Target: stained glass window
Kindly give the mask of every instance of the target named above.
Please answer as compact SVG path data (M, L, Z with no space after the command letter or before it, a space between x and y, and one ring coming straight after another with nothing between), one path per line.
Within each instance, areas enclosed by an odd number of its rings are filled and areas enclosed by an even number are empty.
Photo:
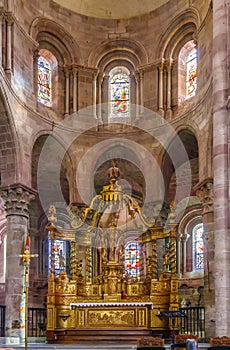
M195 95L197 87L197 50L195 47L189 54L187 57L186 64L186 97L189 98Z
M129 277L133 277L135 278L140 276L140 248L138 243L136 242L131 242L133 243L129 243L125 248L125 269L126 273Z
M193 269L197 270L202 269L204 269L204 250L203 231L203 224L201 223L199 224L198 224L194 227L192 232L193 238Z
M121 68L117 68L110 73L110 93L111 107L110 116L111 118L118 117L129 117L130 103L130 81L128 73L123 67L119 67Z
M51 76L52 70L51 72L51 67L49 63L44 57L40 56L39 55L38 62L38 102L39 102L45 105L50 106L52 101Z
M66 252L67 254L67 243L66 241L58 240L54 240L54 266L55 274L57 274L61 272L62 271L66 271L67 259ZM51 240L49 240L49 271L51 267Z

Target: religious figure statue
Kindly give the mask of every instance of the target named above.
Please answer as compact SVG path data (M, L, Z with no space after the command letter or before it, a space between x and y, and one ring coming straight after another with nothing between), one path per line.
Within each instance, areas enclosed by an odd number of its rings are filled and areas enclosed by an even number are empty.
M108 173L108 175L111 182L111 180L113 181L117 181L120 175L120 171L119 168L118 168L115 160L112 160L112 167L109 168Z

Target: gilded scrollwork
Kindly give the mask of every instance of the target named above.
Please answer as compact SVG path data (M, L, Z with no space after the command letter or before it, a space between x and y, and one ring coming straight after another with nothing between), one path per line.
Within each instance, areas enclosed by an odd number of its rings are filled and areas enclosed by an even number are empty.
M121 311L117 310L107 311L99 310L91 311L90 309L88 316L88 324L90 325L94 325L96 324L100 326L110 326L112 325L117 326L134 325L135 318L134 317L134 310L128 310L130 311L123 310Z

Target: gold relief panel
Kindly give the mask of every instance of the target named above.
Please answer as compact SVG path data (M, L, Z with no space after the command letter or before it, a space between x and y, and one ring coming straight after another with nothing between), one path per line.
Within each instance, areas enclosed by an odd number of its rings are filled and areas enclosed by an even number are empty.
M156 328L163 329L167 329L168 327L168 319L166 318L161 318L157 316L154 312L155 312L155 310L151 312L151 327Z
M53 282L49 281L48 284L48 294L52 294L51 295L55 293L55 282Z
M85 326L85 314L86 310L77 310L77 320L78 326L82 327Z
M49 296L48 294L47 299L47 304L55 304L55 295Z
M57 283L56 286L56 294L72 294L76 295L76 284L72 284L68 283L70 284L62 283Z
M69 319L70 319L70 317L72 322L71 311L70 309L59 308L61 309L57 309L57 315L56 320L57 324L57 328L66 329L66 328L70 328Z
M76 301L76 297L64 296L56 296L56 305L58 305L69 306L71 302L72 303L75 303Z
M88 310L87 325L90 326L108 327L115 326L134 326L135 324L135 317L134 310Z
M47 310L47 330L53 330L55 327L54 321L55 319L55 311L56 311L54 307L48 307Z
M139 296L140 294L140 285L138 284L128 284L127 287L127 292L128 296Z
M177 293L178 291L178 280L172 280L171 283L171 291Z
M137 326L142 327L147 327L148 322L147 318L148 314L147 313L147 309L139 309L138 307L137 312Z
M162 293L166 292L164 293L169 293L170 291L170 285L169 281L152 281L151 284L151 294L160 293L164 294Z
M178 303L179 301L178 294L171 294L170 297L170 301L171 305L173 303Z
M154 306L159 305L163 305L168 306L170 302L170 295L152 295L151 298L150 298L153 303Z

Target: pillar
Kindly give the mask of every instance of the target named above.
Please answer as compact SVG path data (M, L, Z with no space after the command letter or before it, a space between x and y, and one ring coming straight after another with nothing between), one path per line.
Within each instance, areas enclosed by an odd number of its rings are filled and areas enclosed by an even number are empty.
M5 203L7 223L7 244L6 267L5 303L6 307L6 314L5 329L6 337L13 338L19 338L19 315L22 281L22 267L19 256L22 252L24 241L24 236L27 232L28 228L29 211L28 207L31 200L35 199L35 192L22 185L18 184L2 188L0 193Z
M140 73L139 87L140 97L140 114L143 114L143 103L144 105L143 98L143 89L144 77L144 73L142 70Z
M69 88L70 84L70 73L68 69L66 69L64 70L65 74L65 115L69 115L69 106L70 90Z
M182 258L182 245L181 243L183 234L182 234L178 232L177 239L177 272L179 277L181 277L182 267L182 262L181 264Z
M102 91L103 97L103 101L102 117L103 123L107 123L109 118L109 110L110 112L109 103L109 97L108 93L109 81L109 74L105 74L103 80Z
M230 0L213 0L213 100L213 178L214 209L215 231L214 239L215 245L215 255L214 259L215 269L215 306L216 304L215 324L216 336L230 335L230 301L229 297L230 293L230 251L229 228L229 155L228 132L228 124L229 116L226 106L229 88L229 44L230 26L229 22L230 18Z
M166 105L166 116L170 121L172 114L171 102L172 98L172 69L173 61L171 58L167 63L166 67L167 73L167 91L166 98L167 96Z
M97 104L98 102L97 111L97 116L100 121L102 117L102 105L101 107L102 101L102 86L103 78L103 74L99 74L98 77L97 83L98 89L98 99Z
M3 15L1 11L0 12L0 66L2 66L3 62L2 54L3 42L2 28L3 26Z
M136 85L136 108L135 115L136 113L136 118L138 118L139 114L139 107L140 109L139 104L140 104L139 93L139 74L138 72L134 72L134 76Z
M72 72L73 76L73 113L76 113L78 109L78 80L77 82L78 78L78 73L77 68L73 68Z
M96 106L97 92L97 75L95 72L93 75L93 90L92 88L93 94L93 116L96 120L97 119L96 110L97 104Z
M183 275L186 274L187 270L187 242L189 235L185 233L184 232L181 236L182 248L182 273Z
M11 14L8 14L5 16L6 20L6 72L8 76L8 78L10 78L12 71L12 32L13 19Z
M209 338L215 335L215 328L216 312L218 311L218 307L215 301L215 293L214 270L214 227L213 204L213 182L212 178L208 178L203 181L194 187L196 194L200 199L202 204L202 214L205 234L204 235L204 290L205 322L206 338ZM222 288L221 284L218 289Z
M164 97L163 90L163 80L164 64L164 60L162 57L162 60L159 66L158 67L158 75L159 79L158 92L158 106L159 114L164 117L163 95Z

